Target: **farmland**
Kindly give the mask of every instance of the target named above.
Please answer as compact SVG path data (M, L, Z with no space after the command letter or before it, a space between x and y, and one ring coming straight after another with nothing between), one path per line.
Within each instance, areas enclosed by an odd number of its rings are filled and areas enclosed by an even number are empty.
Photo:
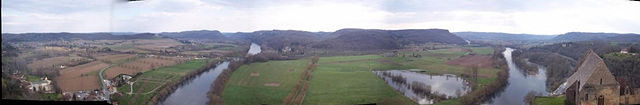
M225 103L230 105L251 104L278 104L282 103L282 99L293 89L310 60L311 59L301 59L299 60L273 61L257 63L253 63L239 67L236 71L233 72L225 88L223 96Z
M98 89L101 85L100 86L100 81L98 76L98 72L99 70L108 66L108 64L103 63L95 61L89 63L77 66L64 69L60 71L60 76L59 76L55 79L59 85L62 91L80 91Z
M175 40L171 39L147 39L143 40L125 40L120 43L115 44L106 46L107 47L117 51L121 51L125 52L129 51L140 52L145 52L154 51L165 50L171 47L175 46L182 45L181 43Z
M135 75L136 73L143 72L157 68L161 67L174 65L183 62L187 61L189 60L185 58L173 57L168 57L154 56L152 57L145 57L140 59L132 60L128 62L118 65L108 69L106 72L106 76L105 77L109 78L113 78L120 74Z
M158 68L154 70L144 72L133 80L131 80L135 82L132 87L128 84L118 87L118 91L124 94L122 97L115 98L112 100L122 103L128 103L133 100L134 94L128 94L131 93L136 93L139 91L139 95L133 104L143 104L149 101L155 94L159 89L165 87L165 83L169 82L174 81L184 76L188 73L196 70L200 68L207 63L206 60L192 60L180 64ZM144 84L147 84L147 86L142 86ZM131 91L131 89L132 88L135 90ZM142 88L142 90L138 89Z
M129 54L116 54L112 55L108 55L104 56L97 55L96 58L101 61L103 62L110 63L119 63L123 62L128 59L136 59L134 58L138 56L137 55Z
M372 70L388 70L423 69L425 74L453 74L466 79L470 78L461 76L468 68L464 66L482 64L489 64L479 68L479 76L478 83L482 84L479 88L489 84L494 80L499 69L495 69L490 66L491 62L476 62L482 60L491 60L489 55L493 52L493 49L486 47L466 47L463 49L469 49L476 54L481 54L483 55L471 56L469 52L459 51L452 51L448 49L444 49L425 51L418 51L398 52L399 57L384 57L377 55L343 56L329 57L321 57L311 79L309 89L305 98L302 104L369 104L374 103L383 104L388 103L401 104L417 104L397 91L396 91L373 73ZM262 63L254 63L242 66L233 73L224 91L223 97L226 104L280 104L282 99L291 88L277 88L265 85L279 79L280 87L287 86L283 80L294 83L296 79L301 74L287 74L286 69L281 67L298 68L302 68L309 60L301 59L304 61L294 60L300 62L299 67L288 63L293 61L270 61ZM444 101L443 104L450 103L455 103L456 99ZM270 71L274 73L265 74L261 71ZM453 65L446 63L454 61ZM465 60L472 60L469 62L462 62Z
M61 56L63 57L58 57L48 58L36 61L28 65L29 68L33 70L34 69L43 68L58 67L61 65L68 65L74 62L77 62L85 60L88 60L82 57L81 57Z

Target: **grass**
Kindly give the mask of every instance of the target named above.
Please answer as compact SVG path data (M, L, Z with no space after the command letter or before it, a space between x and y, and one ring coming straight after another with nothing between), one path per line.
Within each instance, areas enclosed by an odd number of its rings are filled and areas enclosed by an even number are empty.
M398 92L370 71L375 70L392 70L423 69L425 74L453 74L459 76L465 72L466 68L453 65L447 65L446 62L468 54L467 52L453 52L446 49L439 50L421 51L415 52L399 52L400 57L382 57L378 55L345 56L327 57L321 57L317 67L313 74L307 94L303 103L308 105L321 104L410 104L418 104ZM301 60L277 61L271 61L260 63L255 63L242 66L232 74L224 90L223 98L226 104L280 104L282 100L295 84L300 77L301 72L309 61L309 59L303 59ZM480 68L479 73L482 77L478 78L478 83L485 87L496 79L496 73L501 70L492 68ZM494 50L489 47L464 47L472 50L477 54L492 54ZM435 103L441 105L448 105L457 103L457 99L453 99ZM270 81L274 81L282 85L279 87L267 87L263 85ZM288 68L301 68L293 73L285 72ZM408 57L414 53L422 55L420 58ZM250 73L260 73L260 77L251 77ZM463 79L470 80L468 77ZM406 57L401 56L404 53Z
M155 92L151 92L151 91L159 86L165 87L164 85L158 81L153 80L159 80L172 81L176 80L190 72L194 71L200 68L206 64L206 60L202 59L197 60L193 60L183 63L171 66L164 67L158 68L155 70L151 70L144 72L141 76L134 78L138 80L133 86L134 92L132 93L136 93L141 86L146 83L140 78L144 78L151 77L152 80L149 83L143 90L142 93L150 92L150 94L142 94L135 100L137 101L133 103L137 105L144 104L154 96ZM118 92L119 90L124 95L115 99L122 103L128 104L131 99L132 99L134 95L130 95L126 94L130 91L130 84L126 84L118 88Z
M282 100L293 88L297 83L303 72L306 68L311 59L301 59L299 60L274 61L255 63L240 66L237 70L233 72L225 87L223 97L225 104L232 105L264 104L281 104ZM264 86L265 83L278 83L281 85L276 87L272 86ZM249 76L253 73L258 73L260 76ZM290 73L289 69L295 70Z
M370 59L374 59L383 58L377 55L364 55L362 56L348 56L344 57L346 56L336 57L321 57L319 61L318 61L319 63L330 62L342 61L357 60Z
M41 81L41 77L40 76L32 75L27 75L27 81L32 82L34 82Z
M564 101L566 97L565 96L559 97L539 97L539 96L535 98L534 103L536 105L564 105Z
M389 86L381 79L371 72L371 69L393 69L399 67L394 65L385 64L375 61L365 61L361 62L356 62L322 65L318 66L313 74L313 78L309 88L308 95L305 99L303 104L363 104L380 103L383 101L390 101L395 103L416 104L412 101L393 89L393 88ZM342 58L352 59L370 57L372 56L350 56ZM327 59L335 59L333 56L328 58L321 58L320 62Z
M44 94L39 94L41 98L41 99L48 100L56 100L61 98L63 96L57 93L42 93Z
M462 47L465 48L470 49L475 53L479 55L481 55L492 54L493 52L493 48L489 47Z
M110 46L108 47L114 50L121 50L130 49L134 47L130 44L123 44L121 45L116 45Z

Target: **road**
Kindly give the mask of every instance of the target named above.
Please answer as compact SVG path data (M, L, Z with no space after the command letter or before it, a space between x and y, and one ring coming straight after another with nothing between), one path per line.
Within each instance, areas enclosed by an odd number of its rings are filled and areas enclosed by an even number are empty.
M108 66L100 70L99 75L100 78L102 82L103 91L105 96L104 96L106 101L109 103L110 103L109 92L106 81L105 80L103 76L103 74L104 70L105 70L111 66L109 64Z

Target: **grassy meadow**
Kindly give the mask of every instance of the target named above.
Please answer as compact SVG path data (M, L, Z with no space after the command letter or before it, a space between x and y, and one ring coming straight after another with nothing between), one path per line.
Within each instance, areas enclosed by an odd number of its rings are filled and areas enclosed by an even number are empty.
M398 52L399 57L384 57L377 55L343 56L327 57L321 57L313 74L307 95L304 99L303 104L309 105L322 104L337 105L350 104L417 104L394 89L386 84L383 80L375 75L371 70L393 70L420 69L426 71L425 74L454 74L459 76L469 68L453 65L444 64L449 61L470 53L462 52L450 51L446 49L422 51L410 52ZM311 60L307 59L300 60L278 61L271 61L260 63L254 63L242 66L232 74L226 86L223 96L226 104L281 104L282 100L293 87L300 77L302 71ZM484 86L493 82L496 78L496 73L501 70L493 68L480 68L478 82ZM464 47L479 55L485 55L493 53L493 49L489 47ZM264 83L280 83L280 87L274 87L264 86ZM452 104L456 102L456 99L444 101L435 104ZM418 54L423 57L408 57L413 54ZM297 69L293 73L286 71L291 68ZM259 73L261 76L250 76L252 73ZM401 57L404 53L405 57Z
M264 62L260 62L242 65L237 70L233 72L226 85L223 96L224 98L224 102L229 105L244 105L267 104L278 104L282 103L282 99L290 92L301 77L301 75L306 68L311 59L302 59L298 60L274 61ZM278 86L266 86L265 83L275 83L280 85Z
M124 93L122 97L115 99L120 103L127 104L131 101L135 94L142 85L148 83L146 87L144 87L141 93L138 97L133 104L139 105L140 104L145 104L149 100L155 95L156 91L152 91L159 87L164 87L165 82L173 81L176 80L190 72L191 72L200 68L206 64L206 60L202 59L196 59L172 66L162 67L155 70L150 70L145 72L141 75L131 80L136 82L133 86L133 94L127 94L131 89L131 85L127 84L117 88L118 91ZM147 82L146 79L150 76L150 80Z

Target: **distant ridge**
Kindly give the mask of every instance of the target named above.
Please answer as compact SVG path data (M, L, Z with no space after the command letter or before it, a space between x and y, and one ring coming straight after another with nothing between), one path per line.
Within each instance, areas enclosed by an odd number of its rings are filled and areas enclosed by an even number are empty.
M417 29L395 30L366 29L365 29L342 29L327 35L328 38L320 42L313 45L314 48L334 49L351 50L365 50L388 49L397 49L402 48L403 45L414 44L418 44L430 42L437 43L458 44L462 44L466 43L463 39L451 33L447 30L441 29Z
M610 41L629 42L640 42L640 34L636 34L630 33L626 34L612 33L601 33L581 32L569 32L558 36L551 39L552 41L561 42L566 42L585 41L597 40L606 41Z
M218 40L216 41L224 40L228 40L228 38L218 31L216 30L197 30L195 31L191 31L173 32L166 32L160 33L160 35L173 38L177 38L194 39L213 40Z
M454 34L463 38L463 39L470 40L494 40L513 41L546 41L551 39L557 36L558 35L546 35L526 34L514 34L508 33L490 32L456 32L452 33Z
M149 39L156 38L155 34L149 33L141 33L130 35L113 35L109 33L69 33L64 32L60 33L33 33L11 34L2 34L2 40L3 42L8 41L25 42L34 41L46 41L67 40L75 39L94 40L113 40L134 39Z

